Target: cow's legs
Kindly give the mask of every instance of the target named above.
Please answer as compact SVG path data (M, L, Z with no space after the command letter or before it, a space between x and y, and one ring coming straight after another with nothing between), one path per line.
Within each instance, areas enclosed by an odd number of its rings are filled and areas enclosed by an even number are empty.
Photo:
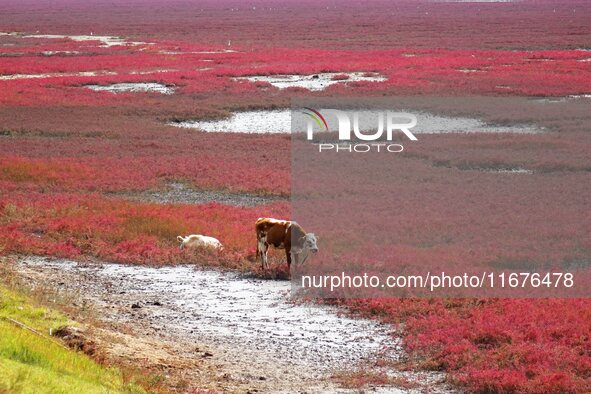
M268 259L268 255L269 245L265 242L263 245L262 259L263 261L263 268L264 270L268 270L269 268Z
M290 269L292 259L291 252L288 248L285 249L287 262L288 268L289 271Z
M262 267L265 272L268 268L268 251L269 247L267 243L263 240L260 244L261 254Z
M267 268L268 263L267 262L267 248L265 244L263 242L260 247L260 251L262 266L263 270L266 270Z
M268 248L266 244L266 236L259 236L257 240L257 260L260 254L262 265L263 270L266 270L267 262L267 250Z

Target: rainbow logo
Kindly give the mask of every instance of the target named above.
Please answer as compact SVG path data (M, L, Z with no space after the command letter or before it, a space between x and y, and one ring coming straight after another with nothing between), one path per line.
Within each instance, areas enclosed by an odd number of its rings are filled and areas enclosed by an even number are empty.
M324 131L328 131L328 126L326 121L324 117L317 111L313 109L308 107L303 108L307 111L302 111L303 113L311 118L317 123L320 128L326 130ZM305 112L308 111L310 112Z

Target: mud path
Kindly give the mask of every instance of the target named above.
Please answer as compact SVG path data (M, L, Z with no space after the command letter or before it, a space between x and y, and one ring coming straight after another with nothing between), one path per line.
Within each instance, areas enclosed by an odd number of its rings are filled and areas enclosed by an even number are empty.
M36 257L19 258L16 269L33 284L51 288L67 294L75 294L76 304L92 306L97 319L120 328L109 332L104 344L112 356L126 359L130 362L146 362L162 365L166 374L176 374L192 384L227 392L348 392L335 385L330 378L336 372L353 370L378 358L396 360L401 356L400 341L388 327L371 321L340 316L336 308L290 302L290 283L243 278L237 274L195 269L192 265L158 268L112 264L79 264L71 261ZM442 377L432 374L415 375L404 373L405 378L429 385L429 391L433 390L433 382ZM373 388L381 392L409 392L395 387Z

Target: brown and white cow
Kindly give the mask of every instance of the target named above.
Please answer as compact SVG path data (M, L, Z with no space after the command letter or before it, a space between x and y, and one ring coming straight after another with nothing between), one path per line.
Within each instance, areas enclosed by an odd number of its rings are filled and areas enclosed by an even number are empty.
M279 220L271 218L259 218L256 222L257 246L257 259L261 256L263 270L268 269L268 263L267 254L269 246L279 249L285 249L288 267L288 269L291 265L292 259L296 265L305 263L311 253L318 253L317 237L312 233L306 233L300 225L293 221Z

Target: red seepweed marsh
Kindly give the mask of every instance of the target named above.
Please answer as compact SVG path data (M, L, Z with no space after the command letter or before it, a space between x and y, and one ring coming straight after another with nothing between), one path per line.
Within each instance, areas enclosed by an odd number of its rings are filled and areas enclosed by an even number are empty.
M201 390L279 392L348 390L498 392L585 392L591 390L591 306L586 294L591 250L590 182L591 4L584 0L500 1L256 1L249 5L242 1L60 1L49 3L35 1L4 1L0 24L0 258L44 262L32 268L20 265L21 275L33 274L52 300L69 299L83 310L96 307L97 333L106 326L113 338L103 342L109 363L138 366L154 373L145 389L187 393ZM293 220L317 238L318 253L288 273L284 251L270 251L267 272L257 258L255 223L259 217ZM46 367L53 371L62 364L37 353L40 347L0 348L0 391L48 391L33 378L13 378ZM215 237L224 246L221 252L180 250L177 237L193 234ZM338 115L327 110L347 111L351 134L339 135ZM314 300L343 307L322 309L303 302ZM291 134L293 121L302 117L302 135ZM300 381L289 365L292 360L308 378ZM381 357L379 347L389 348L396 358ZM398 119L389 115L402 113L417 117ZM237 272L199 271L204 267ZM258 330L241 338L250 325ZM360 351L348 354L347 343ZM305 136L311 121L312 140ZM213 340L201 342L205 331Z

